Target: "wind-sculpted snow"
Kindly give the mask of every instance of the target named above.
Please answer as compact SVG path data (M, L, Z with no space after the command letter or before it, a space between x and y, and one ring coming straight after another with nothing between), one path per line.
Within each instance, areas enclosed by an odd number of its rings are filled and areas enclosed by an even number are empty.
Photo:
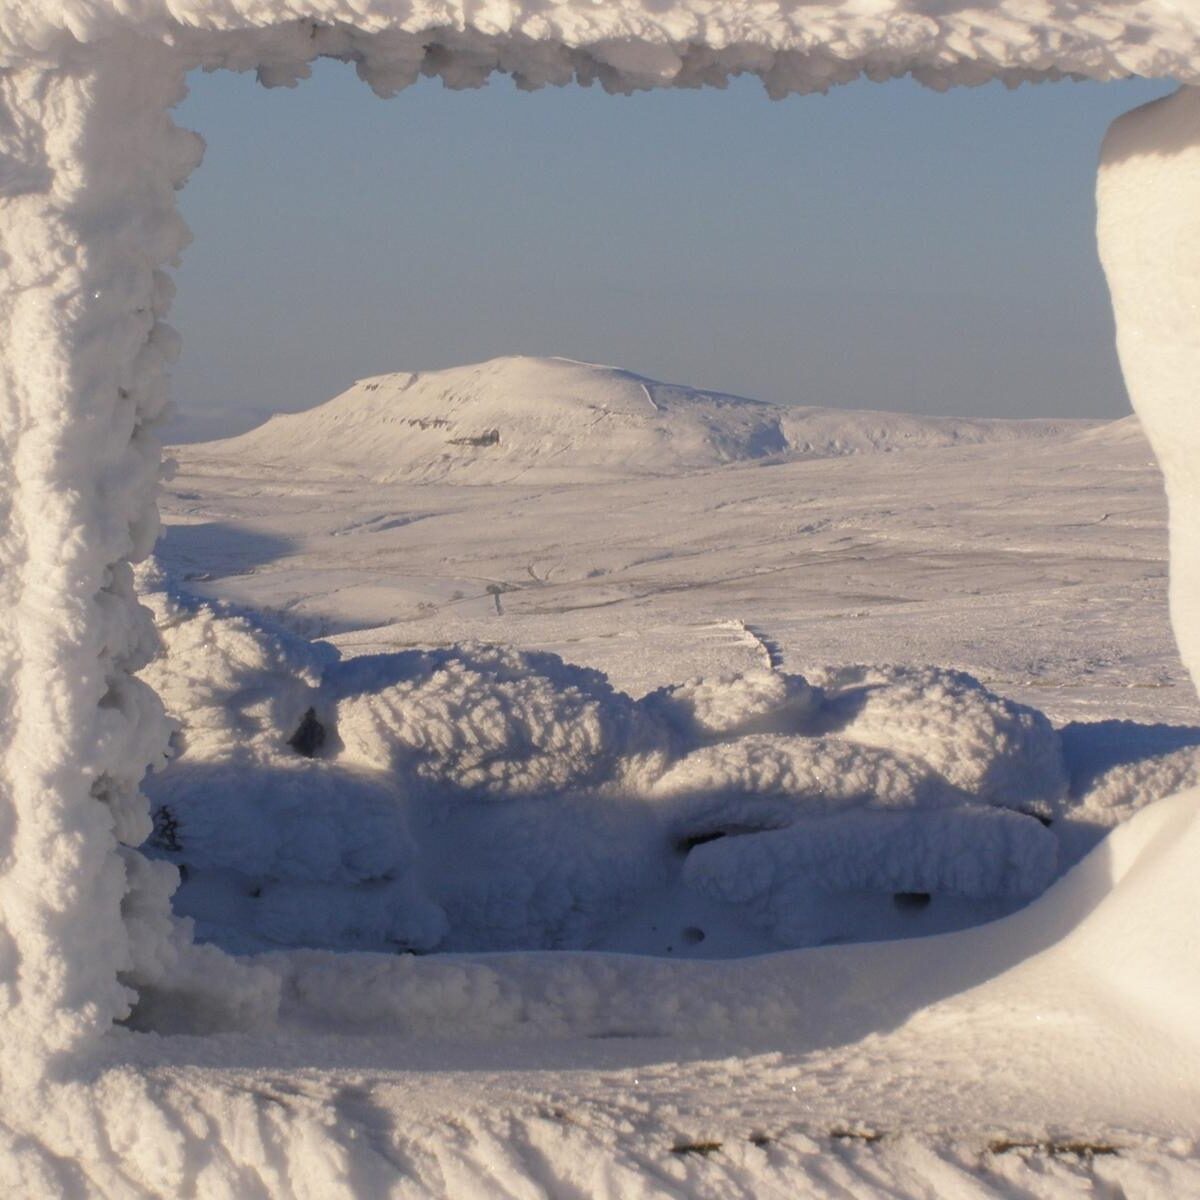
M199 142L171 126L165 110L180 97L182 82L170 51L148 45L135 61L97 49L93 69L0 72L0 320L6 332L0 356L0 596L6 615L0 641L0 976L0 1040L30 1060L25 1070L5 1069L5 1080L35 1078L51 1053L70 1053L127 1012L133 993L119 983L146 954L132 943L120 909L144 908L133 849L149 831L148 812L137 786L148 765L161 759L168 730L158 700L129 676L155 651L152 632L134 597L129 561L148 554L159 528L153 499L162 457L153 425L166 406L165 371L178 339L162 322L173 290L162 269L187 240L175 207L175 190L198 160ZM26 19L9 3L0 12L2 26Z
M1057 838L1036 816L1058 812L1067 786L1058 736L1042 715L994 696L963 673L874 667L827 673L820 685L774 670L688 682L633 701L595 671L570 666L557 657L475 644L346 660L259 621L160 591L150 594L166 650L144 673L180 721L174 762L146 783L156 811L155 846L187 872L179 903L206 936L237 950L281 944L411 950L630 945L628 922L652 921L666 889L694 916L699 935L679 953L739 953L738 938L706 945L705 924L759 931L781 947L818 941L839 893L871 893L889 910L893 892L994 902L1035 896L1057 870ZM748 932L739 952L764 944Z
M488 645L471 645L452 650L402 653L352 660L327 673L326 695L332 703L340 762L397 773L435 788L451 785L467 794L507 796L551 793L602 781L612 776L619 758L630 753L636 733L636 706L625 696L615 692L598 672L569 666L555 655L522 653Z
M643 707L678 730L684 739L695 742L740 735L762 730L778 733L793 732L811 722L821 705L821 696L803 677L775 672L763 672L707 678L697 677L679 685L662 688L646 697Z
M854 667L837 669L819 677L823 688L838 697L832 719L842 738L864 746L875 746L910 755L923 762L952 784L993 804L1032 810L1045 817L1057 815L1067 785L1059 745L1047 719L1038 711L1000 701L965 673L930 668Z

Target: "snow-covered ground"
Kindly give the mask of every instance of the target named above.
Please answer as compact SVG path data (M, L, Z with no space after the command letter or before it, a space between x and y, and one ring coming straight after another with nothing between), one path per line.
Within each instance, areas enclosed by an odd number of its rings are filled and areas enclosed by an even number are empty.
M1162 484L1137 424L954 422L753 406L561 361L504 360L481 368L369 381L326 406L228 442L178 448L156 566L141 576L167 650L145 673L180 723L173 764L149 779L158 853L186 868L176 904L205 939L260 956L233 981L221 972L189 998L148 993L135 1020L147 1029L231 1031L109 1047L168 1117L187 1094L225 1150L199 1156L176 1131L164 1176L235 1196L250 1170L264 1195L1200 1195L1196 1039L1195 796L1152 802L1200 783L1200 711L1169 634ZM462 424L402 453L394 425L445 405L448 377ZM532 419L539 383L558 390L544 468ZM619 453L578 434L607 410ZM781 438L743 437L747 412ZM338 447L341 427L352 430L358 469ZM583 482L563 482L577 453Z
M614 685L635 695L688 678L770 664L793 670L856 662L930 663L968 670L994 689L1042 708L1060 721L1088 715L1189 721L1195 697L1178 661L1166 614L1166 513L1160 476L1136 422L959 422L891 414L783 410L788 451L714 470L670 471L671 455L650 475L662 434L648 421L621 451L636 462L627 476L572 485L546 480L534 454L505 486L411 485L410 478L454 452L456 481L489 481L498 454L511 453L508 429L536 410L536 390L508 420L499 445L446 447L457 431L403 459L407 400L400 394L391 419L355 420L364 448L358 471L338 467L337 413L362 386L320 409L275 420L243 439L174 448L179 467L162 500L167 530L157 555L177 584L192 593L239 603L354 654L475 639L548 650L605 672ZM592 423L604 392L574 409L576 430ZM464 426L472 431L501 423L490 416ZM380 482L390 467L400 482Z
M789 953L733 963L675 963L613 956L513 955L465 960L402 957L352 962L331 955L294 956L274 963L295 1016L263 1034L119 1040L96 1067L98 1120L57 1138L64 1147L88 1146L95 1178L130 1170L137 1185L113 1193L257 1197L775 1197L1188 1197L1200 1194L1196 947L1193 897L1200 793L1192 792L1145 810L1032 907L1005 922L947 937Z

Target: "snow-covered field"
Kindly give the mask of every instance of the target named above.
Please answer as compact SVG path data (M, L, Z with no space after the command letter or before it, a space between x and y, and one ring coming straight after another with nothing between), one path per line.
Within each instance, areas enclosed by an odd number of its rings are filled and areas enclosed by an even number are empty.
M414 413L402 391L390 417L360 423L358 467L341 465L339 410L355 397L373 400L369 382L312 413L278 418L241 439L173 449L178 471L162 498L166 532L158 558L186 591L241 604L356 654L473 638L557 652L569 661L602 669L616 686L636 694L687 678L771 663L795 670L848 661L930 663L972 670L987 684L1066 719L1089 714L1188 720L1194 702L1167 624L1165 507L1160 476L1136 423L954 421L892 414L763 409L793 450L678 474L675 455L659 452L664 420L647 406L626 416L615 451L589 433L610 377L598 372L601 398L580 400L573 424L561 418L550 464L525 449L544 428L537 387L510 403L503 421L489 407L463 414L418 454L408 446L411 420L426 420L444 397L425 395ZM564 453L589 460L585 487L558 482ZM453 442L499 426L500 442L480 447ZM529 376L530 360L500 360ZM436 469L437 483L412 484Z
M225 1151L196 1158L210 1193L254 1170L254 1195L659 1196L1200 1194L1197 1075L1194 796L1151 803L1200 783L1200 711L1167 625L1165 515L1160 479L1137 423L959 422L879 414L774 409L560 360L505 360L455 371L367 380L330 404L223 443L177 447L156 563L140 577L167 651L144 672L179 723L173 763L148 779L158 854L184 868L176 903L204 939L260 957L234 981L221 972L189 999L149 995L136 1018L146 1029L232 1032L122 1044L133 1074L169 1113L189 1091ZM179 1178L193 1152L176 1133Z

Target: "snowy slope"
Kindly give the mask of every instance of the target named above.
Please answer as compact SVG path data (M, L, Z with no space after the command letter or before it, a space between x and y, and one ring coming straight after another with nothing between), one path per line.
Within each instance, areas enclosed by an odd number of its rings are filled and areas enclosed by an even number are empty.
M827 457L884 450L1053 437L1083 422L962 420L884 413L786 407L654 381L625 370L558 358L504 357L480 364L430 372L397 373L363 380L331 401L303 413L279 415L241 437L191 448L189 453L226 461L359 475L386 482L444 481L475 484L506 482L570 482L697 471L735 462L794 457Z

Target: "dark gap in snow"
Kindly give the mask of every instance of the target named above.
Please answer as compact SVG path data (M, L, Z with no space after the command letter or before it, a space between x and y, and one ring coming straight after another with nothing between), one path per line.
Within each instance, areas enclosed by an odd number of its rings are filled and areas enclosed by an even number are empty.
M776 827L767 825L730 825L723 827L682 835L675 844L678 852L685 855L699 846L725 838L730 838L768 832Z
M149 840L152 845L169 853L179 852L182 848L178 835L179 825L169 806L163 805L155 809L152 815L153 827Z
M706 844L727 837L728 833L724 830L717 830L693 835L685 835L676 844L678 851L685 855L698 846Z
M841 1141L861 1141L869 1144L881 1141L884 1136L882 1132L870 1129L835 1128L830 1130L830 1138Z
M671 1152L677 1156L694 1155L706 1157L721 1151L723 1143L714 1141L699 1141L679 1144L672 1147Z
M1081 1140L998 1138L988 1143L988 1152L997 1155L1019 1152L1044 1154L1050 1157L1068 1156L1080 1158L1089 1161L1097 1156L1117 1156L1121 1153L1119 1146L1106 1142Z
M479 435L450 438L448 444L475 447L485 447L500 444L500 434L498 429L492 428Z
M326 739L326 730L317 718L314 708L310 707L305 713L300 725L288 743L297 752L307 758L314 758L323 746Z

